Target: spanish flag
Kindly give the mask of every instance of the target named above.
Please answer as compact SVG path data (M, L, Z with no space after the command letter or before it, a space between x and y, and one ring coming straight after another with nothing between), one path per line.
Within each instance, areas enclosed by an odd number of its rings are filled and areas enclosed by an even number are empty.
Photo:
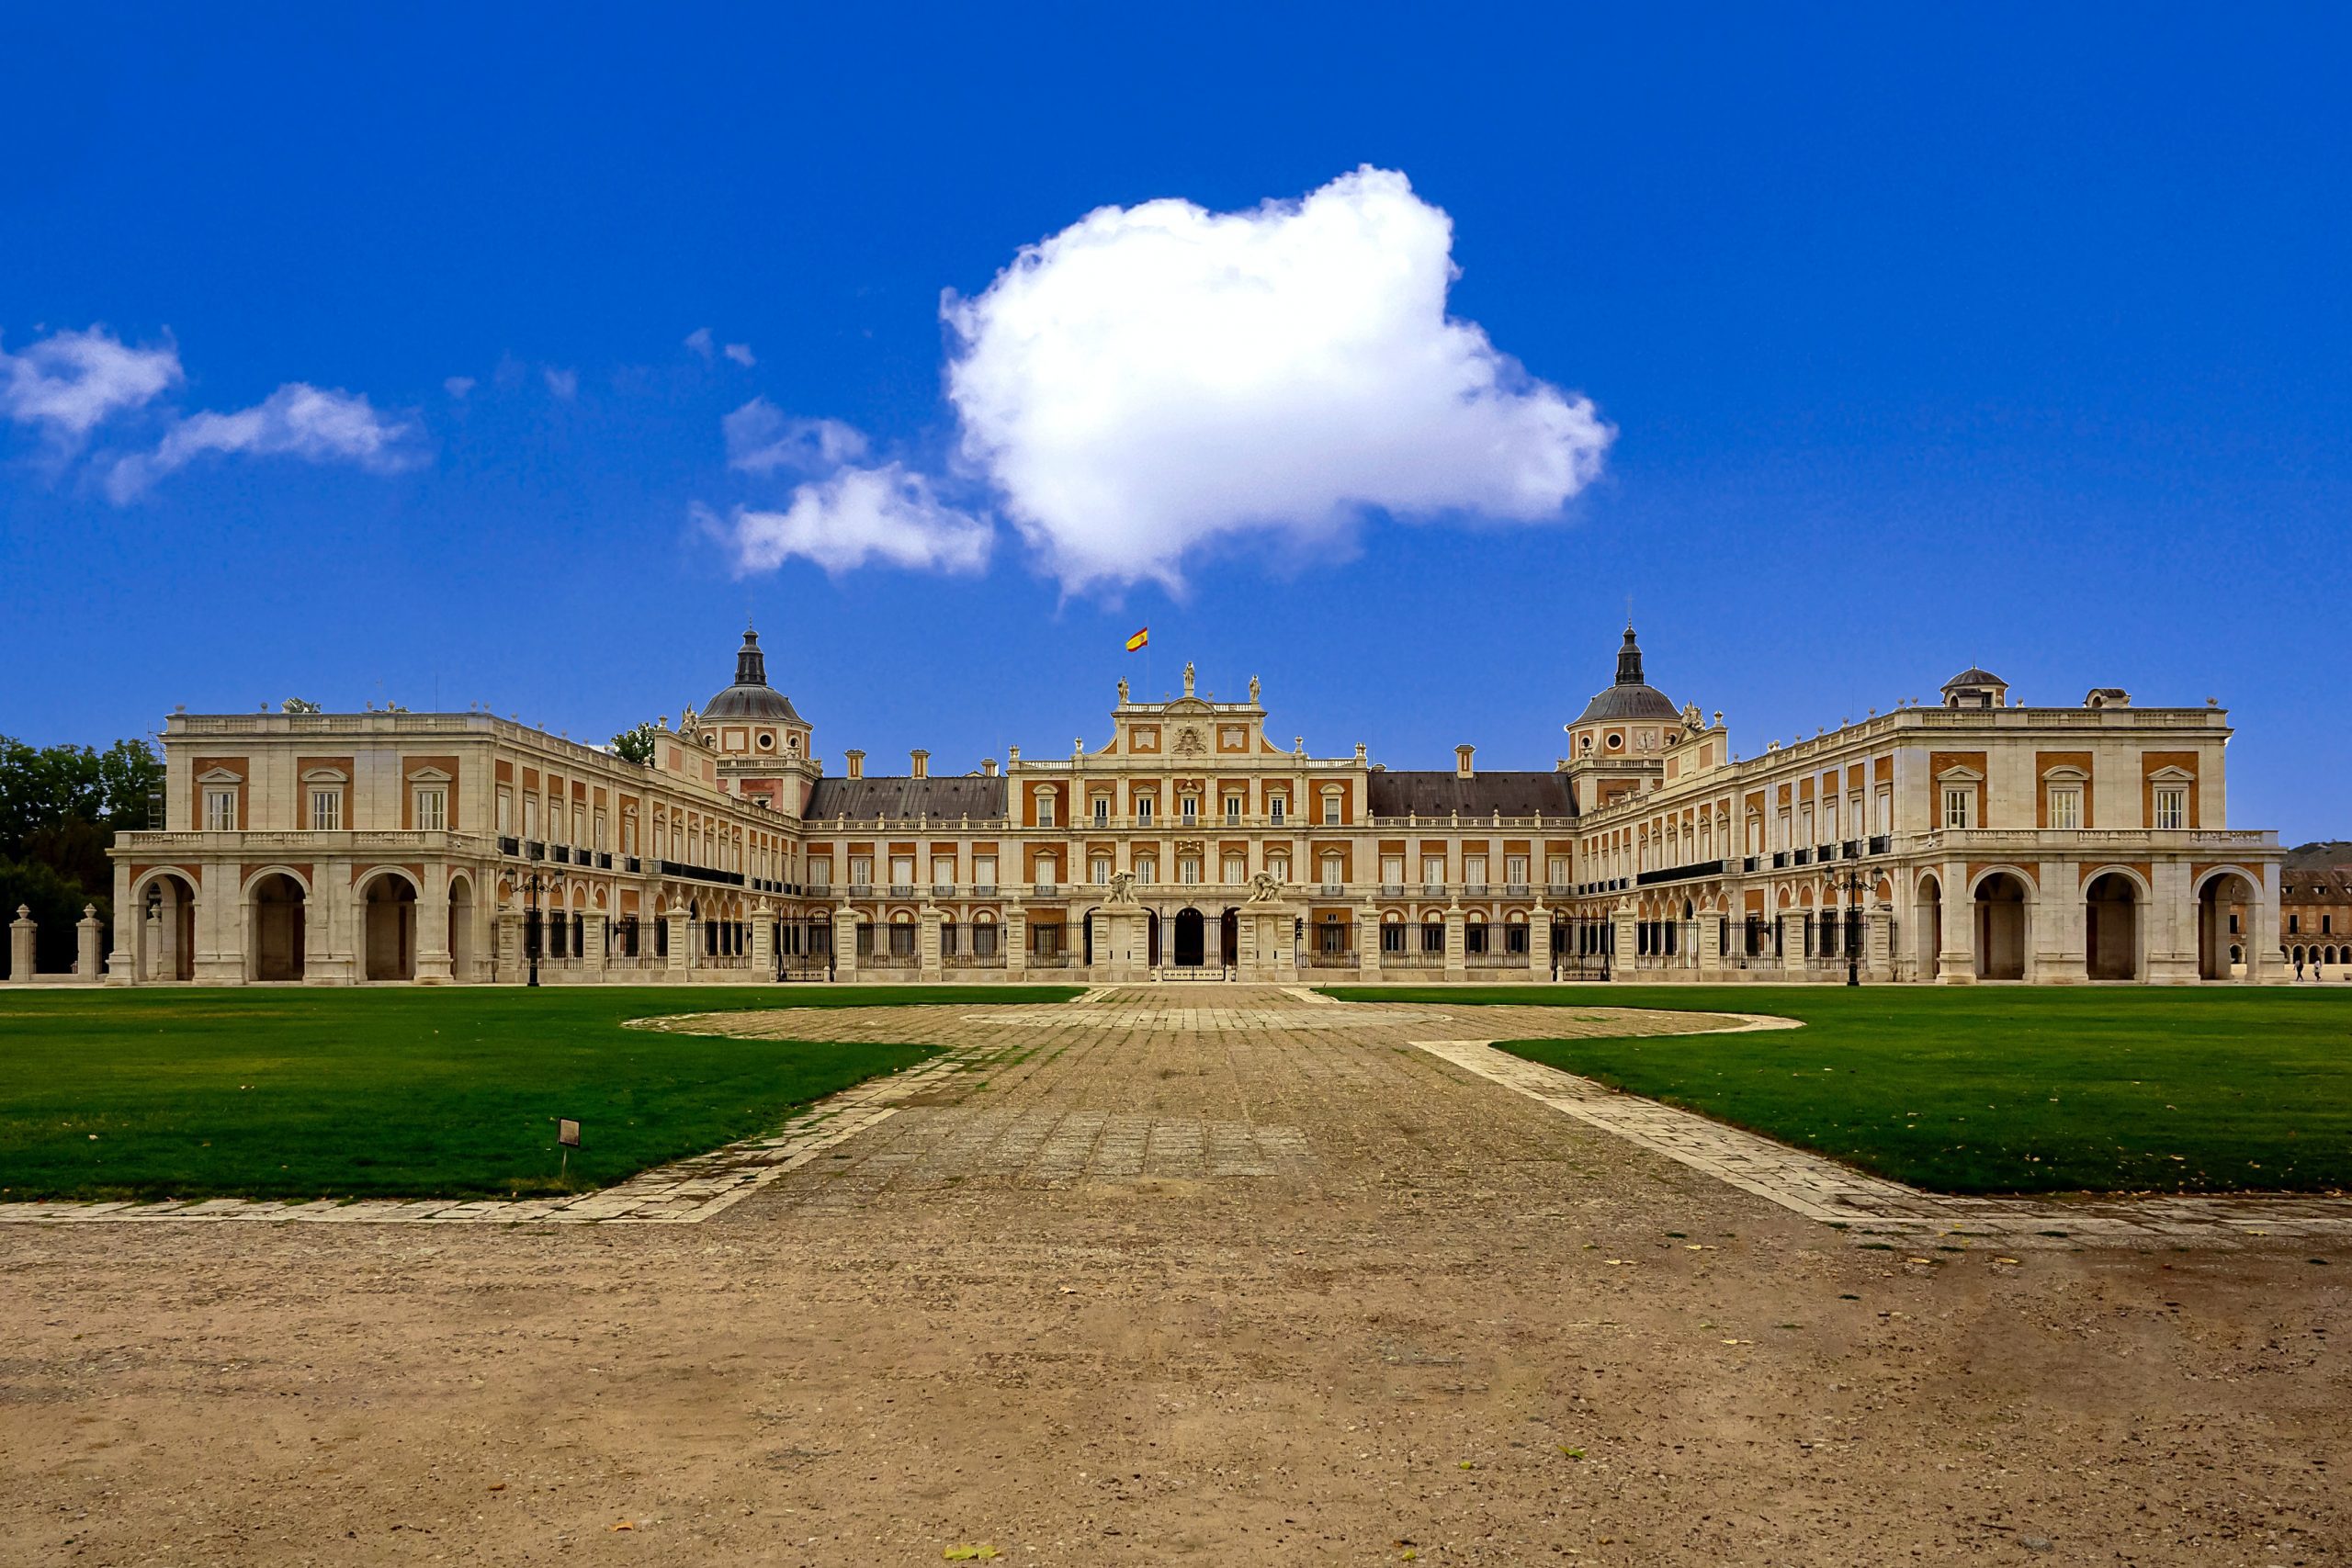
M1125 641L1125 647L1126 651L1135 651L1142 649L1148 645L1149 634L1148 626L1136 632Z

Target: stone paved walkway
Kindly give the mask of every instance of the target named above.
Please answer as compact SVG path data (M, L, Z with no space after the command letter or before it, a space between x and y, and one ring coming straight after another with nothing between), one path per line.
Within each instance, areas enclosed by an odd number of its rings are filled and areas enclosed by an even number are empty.
M908 1072L859 1086L818 1103L775 1134L644 1173L612 1188L560 1200L0 1203L0 1223L161 1223L247 1219L323 1224L693 1224L710 1219L796 1170L806 1174L776 1193L786 1205L831 1213L966 1182L1036 1184L1280 1182L1311 1193L1353 1165L1311 1137L1379 1136L1380 1128L1338 1130L1322 1110L1392 1077L1395 1054L1418 1052L1445 1066L1455 1089L1476 1094L1490 1084L1792 1212L1865 1235L1933 1233L1994 1238L2011 1247L2161 1242L2228 1245L2256 1237L2352 1237L2352 1201L2289 1197L2041 1200L1962 1198L1934 1195L1493 1049L1493 1040L1796 1027L1781 1019L1604 1008L1338 1003L1305 988L1149 987L1095 990L1058 1007L778 1010L649 1020L648 1029L757 1037L915 1041L946 1046L944 1054ZM1159 1074L1220 1077L1216 1114L1156 1114L1136 1101L1153 1063Z

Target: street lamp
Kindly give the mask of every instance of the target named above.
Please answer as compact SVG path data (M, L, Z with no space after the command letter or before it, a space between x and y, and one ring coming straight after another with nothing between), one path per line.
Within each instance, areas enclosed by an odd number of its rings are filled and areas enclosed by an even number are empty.
M1857 910L1859 896L1875 885L1849 858L1838 863L1838 869L1828 872L1825 879L1827 888L1843 894L1842 908L1849 911ZM1848 975L1846 984L1849 987L1859 987L1859 949L1855 938L1864 927L1863 922L1849 919L1846 946Z
M539 950L544 941L544 927L539 919L538 896L543 886L549 892L559 892L566 879L563 874L546 872L536 863L516 874L516 886L529 894L527 939L526 942L527 966L527 987L539 987Z

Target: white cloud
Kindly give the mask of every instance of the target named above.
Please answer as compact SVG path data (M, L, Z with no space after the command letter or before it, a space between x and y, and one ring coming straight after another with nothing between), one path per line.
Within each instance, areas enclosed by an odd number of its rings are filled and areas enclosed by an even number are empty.
M128 457L115 463L105 482L109 497L119 502L130 501L154 480L209 453L294 457L315 463L348 463L379 474L398 471L424 461L416 443L421 433L413 423L378 412L364 396L289 382L256 406L229 413L200 412L174 425L153 453Z
M752 367L757 362L749 345L745 344L728 344L723 350L724 355L743 367Z
M1213 542L1256 537L1288 544L1329 536L1374 508L1413 519L1456 513L1528 522L1553 518L1596 474L1613 433L1587 400L1528 377L1473 323L1447 317L1452 220L1416 196L1403 175L1364 167L1299 200L1220 215L1174 198L1101 210L1022 253L978 297L943 304L956 343L946 389L961 418L963 450L1003 492L1008 515L1067 586L1179 581L1186 556Z
M578 376L576 371L549 367L543 369L543 377L549 390L558 400L570 400L575 398L578 390Z
M755 398L721 419L729 468L755 474L782 469L821 475L865 456L868 439L854 426L831 419L791 419L763 398Z
M444 379L444 389L451 398L461 400L467 398L478 383L474 378L463 376L453 376Z
M713 358L715 339L709 327L695 328L684 341L684 345L707 362Z
M871 563L954 572L979 570L986 563L995 537L988 522L938 501L929 479L892 462L877 468L850 468L797 487L786 510L779 512L738 508L724 522L701 508L696 515L731 544L739 572L774 570L789 558L804 558L833 574Z
M20 355L0 351L0 416L42 427L60 447L75 448L97 424L116 414L142 407L185 378L176 350L169 341L155 349L126 345L99 325L84 332L60 332L30 344Z

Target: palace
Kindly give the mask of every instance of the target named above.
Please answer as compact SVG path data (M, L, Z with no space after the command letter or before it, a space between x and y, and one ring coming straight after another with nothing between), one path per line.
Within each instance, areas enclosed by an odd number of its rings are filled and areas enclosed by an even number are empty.
M746 632L731 684L654 738L646 763L479 712L173 714L165 728L164 827L118 837L112 984L1059 980L1514 981L1610 977L1939 982L2257 981L2279 977L2279 850L2275 834L2226 827L2223 753L2232 730L2219 707L2143 707L2104 687L2072 707L2020 705L1983 669L1954 676L1934 706L1907 704L1739 759L1724 724L1648 685L1630 626L1611 682L1566 726L1567 755L1547 771L1481 771L1464 744L1449 770L1402 771L1272 739L1255 678L1244 702L1199 694L1188 664L1180 698L1141 703L1121 682L1106 740L936 775L918 750L904 774L868 774L856 749L830 774L793 701L769 684L756 633Z

